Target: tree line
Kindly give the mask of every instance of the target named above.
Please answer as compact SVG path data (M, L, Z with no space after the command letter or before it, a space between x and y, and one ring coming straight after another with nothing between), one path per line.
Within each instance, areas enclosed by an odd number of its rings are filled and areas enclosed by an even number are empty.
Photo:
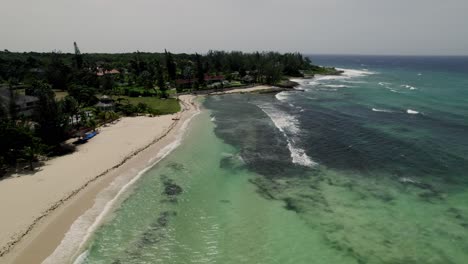
M167 82L173 85L175 80L193 78L198 79L201 86L203 82L203 75L208 74L217 75L221 74L230 77L235 73L242 77L248 74L252 76L255 82L271 84L276 84L284 76L301 77L304 71L311 71L315 69L309 58L299 53L256 52L252 53L216 51L210 51L205 54L173 54L167 51L163 53L154 53L140 52L117 54L95 54L91 53L83 54L62 53L58 52L44 53L29 52L25 53L17 53L2 51L0 55L0 81L10 81L18 83L31 82L40 78L51 84L53 89L66 90L74 85L79 85L98 88L104 85L96 76L97 69L107 70L116 69L120 72L119 76L114 76L115 80L147 87L162 86ZM110 89L113 84L106 84Z
M101 122L119 115L130 115L141 112L154 114L148 106L142 103L135 105L118 102L114 111L101 111L95 107L100 95L119 96L149 96L168 99L170 93L209 88L205 76L223 76L227 83L234 82L241 85L247 76L250 83L278 84L287 76L300 77L305 73L324 72L333 73L330 69L314 66L308 58L299 53L256 52L252 53L237 52L211 51L205 54L174 54L166 50L162 53L139 52L116 54L95 54L91 53L81 54L75 42L75 53L50 52L46 53L29 52L19 53L0 50L0 89L6 89L9 94L9 102L5 102L5 98L0 96L0 170L10 167L22 161L28 161L31 168L38 155L61 155L74 149L61 143L82 128L94 128ZM37 98L37 106L32 116L22 116L17 113L14 98L20 89L26 95ZM189 85L179 86L180 80L190 80ZM58 99L56 94L61 91L67 95Z

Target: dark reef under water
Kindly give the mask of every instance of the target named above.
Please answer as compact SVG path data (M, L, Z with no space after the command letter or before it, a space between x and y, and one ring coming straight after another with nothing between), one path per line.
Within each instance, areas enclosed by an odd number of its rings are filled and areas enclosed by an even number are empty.
M301 98L291 103L299 107L278 103L274 95L246 95L212 98L207 98L205 105L216 119L215 134L227 143L237 148L248 169L260 176L250 180L264 198L284 201L284 208L297 213L313 228L321 231L324 241L331 247L350 256L358 263L458 263L436 245L435 240L444 241L450 248L450 241L457 241L457 247L468 249L468 238L459 233L467 234L465 218L467 214L466 208L445 207L450 205L446 198L454 193L466 191L468 164L466 158L452 153L427 137L419 137L411 127L416 127L420 130L429 130L433 133L448 133L458 135L468 130L468 126L422 115L395 114L386 118L361 106L346 106L344 110L329 109L318 104L305 105ZM257 105L266 103L275 105L278 110L294 115L301 127L300 134L295 135L312 159L320 165L309 168L292 163L285 136ZM418 210L438 210L426 216L444 218L452 222L445 226L429 221L419 222ZM392 130L384 132L375 126L394 126ZM402 207L402 202L416 208ZM307 109L306 114L297 109Z
M99 230L89 248L88 263L311 263L392 264L396 263L461 264L468 263L468 155L468 122L468 78L463 72L455 71L447 58L437 67L425 64L418 58L341 57L342 68L350 68L343 76L323 77L301 81L302 92L209 96L202 102L206 110L195 124L186 142L144 176L132 194L115 213L111 221ZM337 65L336 57L320 58L323 65Z

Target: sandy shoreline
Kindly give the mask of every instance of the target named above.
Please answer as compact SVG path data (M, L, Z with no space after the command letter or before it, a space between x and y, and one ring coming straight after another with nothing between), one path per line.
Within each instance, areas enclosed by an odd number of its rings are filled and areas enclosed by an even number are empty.
M0 263L43 263L67 263L74 249L70 249L67 243L71 236L87 236L90 228L103 213L110 201L119 195L122 190L146 169L176 146L189 120L199 112L199 107L194 101L196 96L182 94L179 98L184 110L176 114L156 117L133 117L123 118L115 124L100 128L100 134L85 144L80 146L75 153L50 160L34 174L10 178L0 181L0 199L8 202L0 203L0 211L6 213L2 215L2 225L0 225ZM208 94L213 95L270 91L281 91L282 88L261 85L256 87L234 89Z
M156 117L137 117L123 118L115 124L101 128L100 134L85 144L80 146L75 153L50 160L34 174L17 177L13 177L0 181L0 199L6 202L0 203L0 209L2 213L2 225L0 225L0 263L40 263L55 250L74 221L92 207L98 194L116 179L120 179L121 184L128 182L155 160L159 153L177 140L187 121L199 111L198 106L194 102L194 96L187 95L179 97L184 110L176 114ZM118 185L106 195L111 196L118 194Z
M225 90L226 91L214 92L208 94L211 95L218 95L227 94L244 93L263 92L267 92L265 91L272 92L281 91L285 90L284 88L274 87L275 86L261 85L257 85L257 86L246 88L240 88Z

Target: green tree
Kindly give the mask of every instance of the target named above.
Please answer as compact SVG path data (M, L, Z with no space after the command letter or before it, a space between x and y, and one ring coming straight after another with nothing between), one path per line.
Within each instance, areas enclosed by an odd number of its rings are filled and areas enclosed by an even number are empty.
M167 98L167 87L164 78L164 74L161 66L159 61L156 61L155 65L156 71L157 84L161 92L161 97L163 98Z
M102 78L102 89L104 93L108 94L112 93L113 90L115 86L115 84L113 76L110 74L105 74Z
M74 86L69 89L69 95L73 97L78 103L80 107L91 106L95 105L98 101L98 99L96 96L96 91L94 88L88 87L78 86Z
M170 81L174 81L176 78L176 70L177 72L175 61L174 63L174 59L171 53L166 50L165 51L165 55L166 67L168 74L169 79Z
M46 74L48 81L52 86L53 89L63 90L67 90L69 86L69 83L71 79L71 72L72 74L71 68L64 64L63 60L61 58L59 53L51 53L51 61L48 66Z
M138 80L138 84L142 86L147 89L153 89L154 87L154 82L153 77L150 72L145 70L139 75Z
M81 69L83 66L83 57L80 51L76 42L74 42L74 48L75 52L74 59L76 69Z
M201 57L197 52L195 56L196 60L196 67L197 83L198 83L196 87L198 89L201 87L199 86L203 86L205 82L204 80L205 72L202 61Z
M79 115L80 109L78 101L73 97L71 96L67 96L60 102L61 112L65 113L71 117L72 124L74 124L75 120L77 120Z
M273 85L277 83L281 80L282 74L282 66L280 63L268 60L264 62L263 68L264 82L268 84Z
M39 136L46 144L51 146L55 146L62 142L65 137L65 131L69 121L69 117L64 115L59 105L55 99L55 95L51 88L48 84L42 83L36 87L36 93L39 99L38 104L38 111L36 120L38 124L37 132Z
M35 159L38 154L42 153L43 148L40 139L34 136L33 131L28 123L19 122L5 119L0 121L0 162L1 162L0 166L9 165L14 165L21 159L30 161Z
M34 137L33 139L32 137L31 144L27 146L25 146L22 150L22 158L29 162L29 168L32 172L34 169L34 162L40 154L43 154L45 147L41 142L39 139Z

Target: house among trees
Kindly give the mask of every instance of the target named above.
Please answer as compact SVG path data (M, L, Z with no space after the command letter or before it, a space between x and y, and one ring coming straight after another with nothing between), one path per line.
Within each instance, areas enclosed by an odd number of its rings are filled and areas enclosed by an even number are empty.
M98 70L96 74L97 76L112 75L116 75L121 74L119 73L121 72L116 69L106 70L104 70L101 68L96 69Z
M8 87L4 86L0 88L0 99L1 107L6 110L6 111L10 116L12 115L30 117L35 113L39 99L35 96L25 95L20 94L15 91L11 90ZM14 100L14 104L12 104L12 100Z
M106 95L104 95L99 98L99 102L95 105L95 107L103 111L113 111L115 107L115 105L114 100L110 97Z
M242 79L242 80L244 83L248 83L249 84L254 82L255 80L255 78L253 76L249 75L245 75Z
M176 82L176 86L180 88L192 88L193 84L197 83L199 79L195 78L191 78L193 79L177 79ZM217 82L221 82L225 81L226 78L222 75L212 76L214 75L205 74L204 76L204 80L205 84L212 84Z

